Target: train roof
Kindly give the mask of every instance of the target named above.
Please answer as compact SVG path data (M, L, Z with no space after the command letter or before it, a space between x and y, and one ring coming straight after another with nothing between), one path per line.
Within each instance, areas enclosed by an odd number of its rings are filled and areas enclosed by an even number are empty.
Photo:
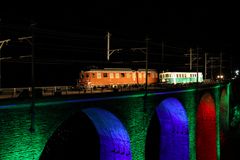
M142 69L134 70L130 68L105 68L101 69L91 69L86 71L99 71L97 72L102 71L145 71L145 69ZM148 71L152 71L156 69L148 69Z
M155 69L148 69L148 71L158 71ZM146 69L138 69L138 71L146 71Z
M132 71L132 69L128 68L104 68L102 69L91 69L87 71Z
M178 71L176 72L162 72L159 74L172 74L177 73L181 74L179 73L183 74L186 73L190 74L197 73L202 74L202 72L193 72L187 71L189 72L182 72Z

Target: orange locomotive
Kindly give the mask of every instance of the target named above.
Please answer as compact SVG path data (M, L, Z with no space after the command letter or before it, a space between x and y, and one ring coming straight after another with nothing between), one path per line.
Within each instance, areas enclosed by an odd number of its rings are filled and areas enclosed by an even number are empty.
M146 79L145 74L146 76L146 71L145 69L133 70L129 68L106 68L102 69L93 69L86 71L81 71L80 76L79 82L79 86L86 88L103 87L109 87L113 88L123 86L128 86L141 85L145 84ZM156 70L152 69L148 69L148 85L150 84L157 83L158 79L158 74Z

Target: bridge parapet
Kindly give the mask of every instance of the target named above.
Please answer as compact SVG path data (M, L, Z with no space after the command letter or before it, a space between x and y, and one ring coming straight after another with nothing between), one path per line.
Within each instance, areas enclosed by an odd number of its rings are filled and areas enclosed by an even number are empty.
M115 159L121 159L120 157L125 156L129 159L151 159L151 156L155 157L159 157L161 150L161 145L169 142L168 147L172 146L162 159L167 158L175 159L180 155L173 154L176 149L177 144L189 144L179 150L179 154L192 160L197 158L201 152L204 152L199 145L198 141L201 136L208 135L210 139L215 137L216 141L210 144L217 149L215 153L208 153L207 158L211 157L220 158L220 136L222 127L226 125L231 117L225 118L221 115L229 115L231 89L229 84L217 84L210 87L205 86L178 88L166 90L149 88L147 96L145 91L118 92L95 94L87 94L52 97L43 97L35 100L34 112L30 112L32 102L31 99L23 100L16 99L9 101L6 100L0 107L2 119L0 123L0 130L2 134L0 155L1 159L12 159L16 158L29 159L43 157L51 157L60 154L65 145L71 148L70 144L85 139L90 139L94 137L93 150L84 152L90 154L99 153L101 158L107 155L115 156ZM215 127L202 122L200 126L201 118L206 122L215 121L216 125ZM84 141L84 145L77 144L83 151L88 145L88 141ZM35 132L30 133L29 129L31 125L35 125ZM172 137L165 138L165 132L171 132ZM72 151L81 152L74 149L67 152L62 151L62 154L70 154ZM111 148L106 147L107 143L114 143ZM92 132L90 133L82 133L80 129ZM109 121L102 120L103 116L107 120L109 115ZM30 119L32 114L34 114L34 119ZM72 134L75 139L69 139ZM153 144L157 149L151 149ZM171 130L166 129L171 126ZM211 129L211 133L205 134L210 131ZM85 127L90 126L91 129ZM56 135L63 135L59 137ZM113 152L116 154L109 154Z

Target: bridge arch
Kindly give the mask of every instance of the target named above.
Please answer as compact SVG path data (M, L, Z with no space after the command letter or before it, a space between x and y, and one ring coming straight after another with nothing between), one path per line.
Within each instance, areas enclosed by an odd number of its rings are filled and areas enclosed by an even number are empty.
M167 98L160 103L156 108L156 113L151 121L150 128L152 124L153 126L153 121L155 121L155 126L160 131L154 131L156 140L150 140L151 135L147 135L147 141L149 140L153 142L147 142L146 147L146 159L157 160L161 159L162 160L180 160L178 159L185 160L189 160L189 140L188 119L185 110L183 106L178 99L174 98ZM154 143L154 147L158 148L158 150L154 149L149 143ZM158 133L158 135L155 134ZM152 133L147 133L150 134Z
M217 126L216 119L216 112L214 100L211 94L209 93L205 93L201 98L198 107L197 111L196 128L196 148L197 160L203 160L201 159L208 160L216 160L217 158L217 154L216 135L216 124Z
M131 160L130 141L127 131L118 118L111 113L105 110L96 108L87 108L78 113L73 115L60 126L58 128L49 140L42 153L40 159L72 159L81 158L105 160L110 160L114 159L119 160Z

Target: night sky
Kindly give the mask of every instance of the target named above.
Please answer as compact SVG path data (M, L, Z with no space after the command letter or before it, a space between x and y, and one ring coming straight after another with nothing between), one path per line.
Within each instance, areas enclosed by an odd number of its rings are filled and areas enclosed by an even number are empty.
M197 54L197 47L200 58L199 63L199 70L203 72L204 58L204 53L208 52L208 57L219 58L222 52L222 68L223 72L229 72L234 69L240 67L238 52L239 38L239 25L237 21L239 18L239 11L233 8L193 7L167 7L163 5L158 7L153 7L148 4L140 6L131 5L127 7L117 6L104 6L92 5L90 8L77 5L47 6L43 4L37 7L12 7L1 10L0 21L0 40L11 38L12 41L6 46L2 47L1 54L2 57L15 57L11 60L6 60L2 61L2 81L8 86L17 85L28 85L27 79L31 79L31 69L30 58L18 59L22 55L30 55L32 52L32 47L27 41L19 42L16 38L34 35L34 51L36 59L36 78L40 85L51 85L55 83L62 84L73 84L78 77L79 70L86 69L93 67L121 67L144 68L145 50L131 50L134 48L145 48L148 44L149 61L150 68L156 68L160 70L188 70L190 66L184 65L190 61L186 54L189 54L189 48L193 48L193 52ZM106 52L107 44L106 37L107 31L111 33L110 49L121 49L121 52L115 52L111 55L109 63L106 59ZM217 73L218 67L212 70ZM220 64L216 61L214 65L217 66ZM30 24L34 24L32 29ZM161 47L164 43L164 49Z

